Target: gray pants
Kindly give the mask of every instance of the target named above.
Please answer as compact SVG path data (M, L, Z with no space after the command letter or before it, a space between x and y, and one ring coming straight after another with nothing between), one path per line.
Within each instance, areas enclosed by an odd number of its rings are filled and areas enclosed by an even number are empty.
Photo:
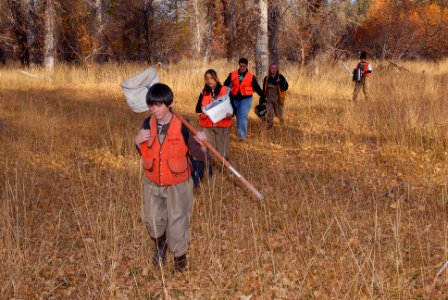
M193 181L191 178L187 181L173 186L160 187L151 182L145 176L144 183L144 198L142 214L143 219L148 232L151 237L156 238L161 236L166 232L167 243L170 250L176 258L187 253L189 238L189 225L194 203L193 190Z

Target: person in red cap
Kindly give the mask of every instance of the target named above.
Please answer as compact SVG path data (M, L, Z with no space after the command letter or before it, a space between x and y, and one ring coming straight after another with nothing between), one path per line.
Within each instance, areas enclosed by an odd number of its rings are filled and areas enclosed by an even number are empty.
M361 72L361 76L358 81L355 75L353 79L355 83L355 85L353 95L353 101L356 102L358 98L359 93L362 87L365 97L366 101L369 100L369 79L371 75L372 71L372 67L371 65L367 60L367 54L364 50L360 54L360 60L356 67L355 71L355 73L358 68Z

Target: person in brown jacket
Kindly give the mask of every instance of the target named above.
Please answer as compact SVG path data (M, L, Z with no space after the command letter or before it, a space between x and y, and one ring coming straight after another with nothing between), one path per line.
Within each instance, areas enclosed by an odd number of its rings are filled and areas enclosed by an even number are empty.
M266 107L266 113L265 120L269 129L273 127L274 120L274 116L278 117L282 124L285 122L284 117L284 104L286 91L288 90L288 83L283 75L282 76L279 72L278 64L273 63L269 66L268 75L264 78L263 85L263 90L266 97L266 102L264 103Z

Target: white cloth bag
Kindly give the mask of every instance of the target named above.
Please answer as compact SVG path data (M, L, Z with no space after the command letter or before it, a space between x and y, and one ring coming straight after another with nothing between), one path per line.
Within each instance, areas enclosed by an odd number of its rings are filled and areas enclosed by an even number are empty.
M121 86L125 95L126 101L131 110L138 113L147 111L149 109L146 103L146 95L149 88L154 84L159 82L157 75L157 68L153 67L149 67L142 72L122 82Z

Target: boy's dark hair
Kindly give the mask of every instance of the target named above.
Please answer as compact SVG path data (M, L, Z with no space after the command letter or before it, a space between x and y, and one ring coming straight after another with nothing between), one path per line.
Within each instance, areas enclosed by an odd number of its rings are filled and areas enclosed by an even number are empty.
M241 58L240 57L239 62L238 64L242 64L240 63L248 65L248 60L245 58Z
M367 59L367 55L366 51L362 51L360 54L360 59Z
M155 104L162 103L166 105L167 107L171 105L174 97L171 89L168 85L161 83L157 83L153 85L152 85L149 89L146 96L146 102L148 106L154 105Z

